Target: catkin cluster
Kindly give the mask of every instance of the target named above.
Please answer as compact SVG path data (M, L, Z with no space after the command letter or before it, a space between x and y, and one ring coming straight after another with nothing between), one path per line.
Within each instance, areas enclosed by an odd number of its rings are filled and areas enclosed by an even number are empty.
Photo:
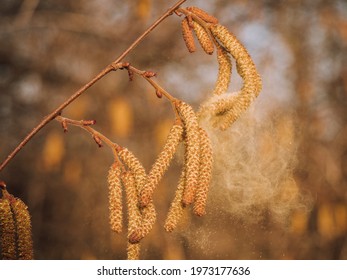
M5 188L1 188L0 209L0 245L2 259L17 259L26 260L33 259L33 247L30 216L27 207L23 201L18 198L16 198L9 194Z
M233 122L237 120L244 111L246 111L252 102L259 94L262 88L261 79L251 58L246 49L228 29L219 23L217 19L196 7L189 7L182 10L186 16L182 21L182 30L183 38L188 49L191 53L196 50L193 33L193 30L203 50L208 54L212 54L216 47L217 53L217 59L219 66L217 81L211 97L202 105L198 113L199 118L209 118L213 126L220 128L222 130L226 130ZM227 93L232 73L232 64L231 57L236 61L236 69L243 81L243 86L240 90L233 93Z
M170 131L164 146L148 173L132 152L125 148L117 146L115 150L116 158L115 163L111 165L108 176L109 194L109 217L111 229L117 232L121 232L123 215L122 196L122 188L125 188L128 222L128 259L138 259L140 252L140 242L151 230L156 220L156 212L153 200L153 194L175 155L179 144L183 141L185 149L184 163L175 196L173 200L164 227L170 233L177 225L182 213L186 207L192 204L194 213L199 216L204 215L212 172L212 150L210 141L206 132L199 126L196 115L191 106L181 101L176 101L177 118Z

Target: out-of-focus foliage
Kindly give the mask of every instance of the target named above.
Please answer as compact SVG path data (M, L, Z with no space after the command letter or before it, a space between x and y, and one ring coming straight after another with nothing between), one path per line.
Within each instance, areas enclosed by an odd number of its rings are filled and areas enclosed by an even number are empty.
M217 1L188 0L186 5L196 5L214 15L240 39L250 52L263 79L263 90L252 109L252 113L259 123L279 117L268 129L257 134L257 154L270 162L276 157L274 147L269 144L274 136L283 148L290 144L286 140L293 138L297 147L296 166L294 176L297 185L288 182L288 189L298 191L302 198L302 206L294 208L280 221L264 208L258 213L261 218L252 221L218 206L221 202L212 189L206 217L200 218L187 216L177 232L170 234L164 232L163 225L179 172L177 166L171 167L155 195L159 221L149 236L144 239L142 258L155 259L347 259L347 116L345 110L347 103L347 3L343 0L320 1L308 0ZM175 1L142 0L132 1L3 0L0 7L0 156L3 160L34 125L117 56L152 22ZM125 259L125 233L116 236L109 230L107 199L107 171L112 162L112 154L105 148L99 149L88 134L72 126L65 135L57 122L51 122L27 145L1 174L1 180L5 180L11 192L27 203L32 216L35 257L39 259ZM158 153L174 118L169 103L156 97L154 91L143 81L136 77L132 83L128 81L127 73L118 71L105 77L63 112L64 116L76 119L97 119L95 127L116 142L131 149L148 169ZM125 59L137 67L158 72L158 81L173 95L193 104L195 108L212 91L218 70L215 56L208 56L201 50L191 55L186 51L181 35L179 18L172 16L166 20ZM231 87L239 88L240 80L234 74Z

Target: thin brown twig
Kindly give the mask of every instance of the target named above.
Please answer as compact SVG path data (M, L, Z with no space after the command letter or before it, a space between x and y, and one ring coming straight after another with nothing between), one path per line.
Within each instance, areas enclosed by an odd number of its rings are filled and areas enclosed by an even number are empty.
M52 112L43 118L41 122L35 127L32 130L15 148L6 158L0 165L0 171L2 171L5 167L30 140L45 126L54 119L69 105L76 99L99 80L109 73L114 70L114 64L116 64L123 60L150 32L154 29L165 19L171 15L181 5L188 0L180 0L170 8L160 17L141 35L120 55L117 59L107 66L90 81L79 89L60 105Z
M102 147L102 143L105 143L112 150L115 160L119 161L120 163L118 155L116 151L118 145L112 141L107 137L98 131L92 128L91 125L95 124L95 121L90 121L80 120L80 121L67 118L59 115L59 116L55 117L55 120L61 123L65 132L67 131L67 126L70 125L76 126L81 128L85 130L91 134L94 140L98 145L100 147Z

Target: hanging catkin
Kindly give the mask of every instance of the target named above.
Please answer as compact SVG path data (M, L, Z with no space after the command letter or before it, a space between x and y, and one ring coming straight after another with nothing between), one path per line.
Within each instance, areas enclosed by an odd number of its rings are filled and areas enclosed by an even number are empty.
M120 176L122 171L118 163L113 163L110 168L107 179L108 179L108 185L109 193L108 197L109 201L109 221L111 229L117 233L120 233L122 230L122 221L123 217L122 200L122 186Z
M141 191L141 204L143 207L147 206L150 201L152 200L152 196L155 189L159 183L163 175L167 170L176 151L178 146L182 139L183 128L181 124L174 124L169 133L165 144L163 149L159 155L157 159L153 165L148 175L148 178L144 187Z
M134 230L140 225L141 221L141 215L140 211L138 207L138 197L135 182L135 177L131 171L127 171L121 175L121 179L125 189L127 206L128 216L128 239ZM134 260L139 259L140 249L140 244L133 244L128 240L127 247L127 258L130 260Z
M221 46L217 46L217 59L219 67L218 75L216 84L214 89L213 94L218 95L220 95L226 92L227 92L229 86L232 73L232 63L229 55L227 51L225 51Z
M27 207L23 201L18 198L14 198L11 202L11 205L15 221L16 229L17 241L18 259L27 260L33 259L33 245L31 233L31 224L30 215L28 211Z
M186 157L185 161L186 171L186 183L182 201L184 205L189 205L193 202L199 174L199 153L200 149L199 147L200 143L199 136L199 127L197 119L194 111L191 106L183 102L178 102L177 107L178 111L181 116L182 120L184 124L185 134Z
M0 227L1 241L1 245L2 259L6 260L7 259L16 259L16 238L15 225L11 208L9 200L3 197L0 200Z
M212 175L213 158L211 142L205 130L201 127L199 128L200 144L200 165L198 186L196 192L193 211L196 215L201 216L205 215L205 211L207 199L207 196L209 188Z
M185 167L183 167L183 170L181 174L175 194L174 198L171 204L167 217L165 221L164 227L167 232L171 232L176 228L185 208L182 202L184 189L185 189L186 179L186 174Z
M196 47L192 30L190 26L189 25L188 18L186 17L182 20L181 25L182 33L185 44L189 52L192 53L196 51Z
M211 55L214 51L214 44L212 40L205 29L198 23L195 21L193 21L193 28L197 37L198 40L201 46L205 52L206 54Z

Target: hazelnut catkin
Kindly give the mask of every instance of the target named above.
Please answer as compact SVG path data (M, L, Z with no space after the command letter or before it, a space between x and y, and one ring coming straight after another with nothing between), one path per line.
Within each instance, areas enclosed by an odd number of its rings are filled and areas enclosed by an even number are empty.
M186 154L185 158L186 174L186 183L182 202L185 205L189 205L193 202L195 193L196 186L198 181L199 171L199 154L200 150L199 127L198 123L197 118L194 111L191 106L181 101L177 103L177 108L180 115L184 124L185 132L185 142Z
M13 215L11 209L10 203L8 199L4 197L0 199L0 227L1 241L0 239L1 244L2 260L10 259L16 259L16 240L15 223L13 219Z
M214 89L213 94L218 95L220 95L226 92L227 92L230 83L232 72L232 63L229 55L227 51L225 51L221 46L217 46L217 59L219 66L217 81Z
M108 179L108 187L109 193L108 197L109 201L109 221L111 229L117 233L120 233L122 230L122 221L123 217L122 200L122 186L120 177L122 171L118 163L113 163L110 168L107 179Z
M212 40L206 30L200 24L195 21L193 21L193 28L197 37L198 40L201 46L205 52L206 54L211 55L214 51L214 44Z
M141 191L141 206L145 207L152 200L152 196L155 189L159 183L163 175L167 170L176 151L178 146L182 139L183 128L181 124L174 124L169 133L165 144L162 150L154 164L153 164L148 176L146 183L144 187Z
M155 208L153 203L151 201L146 207L141 209L141 221L137 228L136 228L130 233L128 238L131 243L137 243L147 235L151 230L156 220L156 216L157 216Z
M140 161L136 158L134 154L126 148L122 148L118 153L119 158L120 158L127 167L133 174L135 178L135 184L137 192L140 193L141 189L143 188L145 183L147 179L147 175L145 170Z
M181 25L183 38L186 46L189 52L192 53L196 51L196 47L192 30L190 26L189 25L188 18L186 17L182 20Z
M213 158L211 142L208 136L206 131L201 127L199 128L200 144L200 166L198 186L196 192L193 210L196 215L201 216L205 215L205 211L207 199L207 196L209 188L212 175Z
M141 215L140 210L138 207L138 197L135 182L135 177L131 171L127 171L121 174L121 179L123 184L125 188L127 207L128 215L128 239L129 239L133 231L140 225L141 221ZM127 258L132 260L139 259L140 249L140 244L132 244L129 240L127 243Z
M249 95L253 97L258 96L262 88L261 79L257 71L254 63L245 47L241 44L233 34L229 32L227 28L219 24L214 24L216 25L211 25L210 29L212 33L226 49L236 60L236 64L237 70L244 82L242 90L242 94Z
M33 246L30 215L28 211L27 207L23 201L18 198L16 198L11 201L11 205L15 222L16 227L17 243L18 255L18 259L27 260L33 259Z
M216 24L218 23L218 19L215 17L209 14L205 11L197 7L193 6L189 7L186 8L186 9L197 16L204 21L208 23Z
M184 166L181 174L175 194L174 198L171 204L167 217L165 221L164 227L167 232L171 232L176 228L185 208L183 204L182 203L183 193L185 188L186 178L185 174L186 176L185 166Z
M247 110L252 102L259 94L261 90L261 79L251 58L244 46L237 40L235 36L228 31L225 27L219 24L210 25L211 32L219 42L233 57L236 61L236 67L239 74L243 80L243 86L241 91L231 94L219 91L218 87L225 87L222 84L222 80L217 79L216 91L220 94L217 99L214 95L200 107L199 113L199 117L209 115L214 126L224 130L228 128L234 121L238 119L243 112Z

